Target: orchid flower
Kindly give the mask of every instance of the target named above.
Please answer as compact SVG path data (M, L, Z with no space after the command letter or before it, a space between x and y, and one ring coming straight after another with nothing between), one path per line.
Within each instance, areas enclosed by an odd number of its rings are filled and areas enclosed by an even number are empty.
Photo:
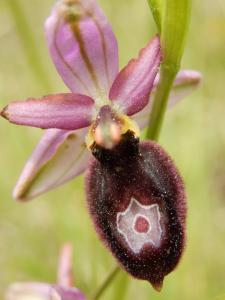
M27 299L50 300L85 300L86 298L76 287L72 287L73 281L71 269L72 269L72 248L70 243L66 243L62 248L59 261L58 272L58 284L53 284L38 282L22 282L11 284L6 291L5 300L23 300Z
M13 195L16 199L26 201L60 185L76 177L86 169L91 155L90 148L96 143L108 149L118 144L123 134L129 129L133 130L139 136L139 129L147 125L152 104L151 100L159 81L158 69L161 61L160 39L157 35L140 52L138 58L131 60L119 73L118 62L118 50L117 41L105 16L94 0L59 0L45 24L46 35L51 56L58 71L71 93L65 93L45 96L40 99L29 98L25 101L12 102L1 111L1 116L16 124L36 127L46 129L44 135L25 166L14 190ZM169 102L169 108L198 86L201 77L198 72L186 70L179 73L174 83Z

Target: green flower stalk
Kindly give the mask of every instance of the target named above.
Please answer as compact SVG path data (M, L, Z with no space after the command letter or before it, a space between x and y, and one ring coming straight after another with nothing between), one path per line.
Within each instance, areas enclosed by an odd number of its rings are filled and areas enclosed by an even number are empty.
M151 9L157 25L161 34L161 44L163 56L160 72L160 82L156 92L152 110L150 114L150 120L147 133L147 139L158 140L164 117L167 106L169 95L175 78L180 68L180 64L184 49L185 41L190 18L190 14L191 0L167 0L163 6L160 0L148 0Z
M148 3L152 12L154 19L158 28L159 32L161 32L161 28L162 14L162 0L148 0Z

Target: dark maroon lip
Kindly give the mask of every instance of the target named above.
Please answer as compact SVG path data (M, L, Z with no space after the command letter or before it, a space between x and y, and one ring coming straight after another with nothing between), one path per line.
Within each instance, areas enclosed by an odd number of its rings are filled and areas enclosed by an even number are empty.
M174 269L180 260L184 247L185 242L186 198L182 178L170 157L157 143L150 141L140 142L133 137L132 132L128 133L112 152L96 147L94 154L97 159L93 161L89 168L86 178L87 198L90 213L97 232L102 240L125 270L136 278L148 280L158 291L162 285L164 277ZM136 232L134 226L138 215L145 219L150 229L143 233Z

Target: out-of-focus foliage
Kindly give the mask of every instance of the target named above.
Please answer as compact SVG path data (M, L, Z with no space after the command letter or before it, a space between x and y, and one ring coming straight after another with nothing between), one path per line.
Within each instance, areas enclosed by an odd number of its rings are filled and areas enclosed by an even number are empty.
M200 70L204 76L204 81L199 91L181 103L167 114L160 142L173 157L185 178L189 208L186 251L180 264L176 271L166 278L162 292L158 295L148 283L129 279L122 271L102 299L170 299L177 300L222 299L225 292L225 167L225 123L224 119L225 103L224 79L225 75L225 2L221 0L209 1L194 1L192 20L182 67ZM55 281L54 274L59 247L64 240L72 240L74 248L74 266L77 286L90 295L94 288L100 283L116 263L97 238L90 221L86 208L83 176L60 188L29 203L20 204L12 200L11 191L25 161L41 135L41 130L13 126L0 119L1 153L0 195L0 294L11 281L34 280ZM55 70L48 54L43 32L43 23L54 1L50 0L40 1L17 0L21 6L29 24L45 75L38 78L34 74L34 66L30 65L26 50L31 50L28 39L24 45L18 29L6 2L15 0L0 0L0 103L1 107L7 104L10 100L23 99L29 96L39 96L53 92L67 91ZM156 29L146 1L134 0L119 0L107 1L101 0L100 2L111 22L119 42L122 66L132 57L136 56L139 48L143 47Z

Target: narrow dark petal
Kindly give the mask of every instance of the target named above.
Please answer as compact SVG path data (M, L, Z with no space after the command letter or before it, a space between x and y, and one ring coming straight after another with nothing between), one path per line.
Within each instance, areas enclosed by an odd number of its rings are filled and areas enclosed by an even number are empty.
M156 74L157 74L161 59L160 41L158 35L149 42L145 48L141 50L137 59L132 59L125 68L120 71L115 80L110 90L109 97L115 105L119 106L122 112L128 115L132 115L138 112L144 108L148 104L149 98L150 93L152 89Z
M93 154L99 159L93 161L89 168L86 180L89 210L97 231L100 237L124 269L136 278L148 280L156 290L160 290L162 286L164 277L177 266L184 248L185 238L186 200L182 178L168 154L156 142L141 142L139 146L136 139L126 135L122 142L110 153L98 147Z

